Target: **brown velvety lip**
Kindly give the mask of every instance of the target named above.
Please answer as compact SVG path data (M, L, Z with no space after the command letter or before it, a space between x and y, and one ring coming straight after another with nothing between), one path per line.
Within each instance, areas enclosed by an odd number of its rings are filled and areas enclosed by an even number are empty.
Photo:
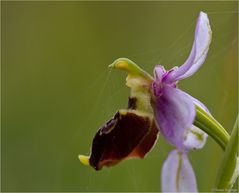
M97 170L99 170L104 166L112 166L118 163L122 160L127 159L132 157L143 158L147 152L151 149L155 142L157 137L158 130L154 122L151 117L136 114L136 111L132 110L124 110L122 111L118 111L112 119L111 119L103 126L98 130L93 140L92 148L90 158L90 165Z

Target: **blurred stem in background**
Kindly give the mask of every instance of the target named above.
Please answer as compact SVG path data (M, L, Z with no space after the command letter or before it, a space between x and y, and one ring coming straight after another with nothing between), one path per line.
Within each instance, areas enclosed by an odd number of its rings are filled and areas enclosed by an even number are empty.
M222 162L219 168L219 171L217 176L216 185L214 190L216 191L225 192L230 192L238 176L238 141L238 117L232 131L231 138L227 132L215 119L205 112L199 107L196 108L197 115L194 124L198 127L200 128L213 138L222 148L225 151Z
M218 177L216 183L216 189L214 190L223 190L226 192L230 192L230 189L232 189L234 184L235 183L239 173L238 168L238 143L238 121L239 117L237 117L237 119L233 129L232 132L230 140L226 148L222 162L220 166L219 171L217 177Z

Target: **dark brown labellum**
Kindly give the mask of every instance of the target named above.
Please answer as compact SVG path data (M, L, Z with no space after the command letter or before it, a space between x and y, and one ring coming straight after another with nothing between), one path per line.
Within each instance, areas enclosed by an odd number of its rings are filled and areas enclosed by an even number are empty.
M155 125L153 120L150 117L137 115L135 111L129 110L121 110L116 113L115 116L99 129L94 138L93 141L90 159L90 165L97 170L101 169L104 166L111 166L116 164L122 160L131 157L136 157L143 158L147 152L151 149L157 137L158 130Z

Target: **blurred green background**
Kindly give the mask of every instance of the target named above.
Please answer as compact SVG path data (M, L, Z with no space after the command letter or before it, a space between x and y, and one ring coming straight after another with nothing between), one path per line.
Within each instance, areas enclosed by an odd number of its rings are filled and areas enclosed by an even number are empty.
M238 82L238 2L103 2L5 2L1 1L2 43L2 92L1 153L2 157L1 166L1 177L2 191L131 191L160 191L160 173L162 164L172 147L160 136L155 147L144 160L134 160L125 161L113 168L105 168L98 172L89 167L82 166L77 158L78 154L89 154L92 139L97 129L119 109L127 105L128 90L125 86L125 73L117 71L111 71L106 67L114 60L120 57L128 57L150 73L156 64L162 64L167 69L183 63L189 54L193 40L196 18L201 10L208 13L213 34L212 42L206 62L198 72L190 78L180 82L179 87L200 100L207 105L211 112L229 132L233 126L238 110ZM210 137L204 149L190 153L190 159L196 173L199 191L211 191L223 151Z

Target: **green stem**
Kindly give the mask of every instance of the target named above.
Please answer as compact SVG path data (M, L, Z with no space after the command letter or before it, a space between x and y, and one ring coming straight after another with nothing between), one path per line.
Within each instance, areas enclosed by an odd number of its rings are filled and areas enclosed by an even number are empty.
M216 189L214 190L222 190L228 192L230 192L230 190L235 182L238 176L238 120L239 118L237 118L236 122L232 131L231 138L226 148L223 159L221 163L219 172L217 176L216 185Z
M200 107L196 106L196 117L194 123L194 125L198 127L204 131L210 136L221 146L224 151L225 149L230 137L226 130L211 116L202 109Z

